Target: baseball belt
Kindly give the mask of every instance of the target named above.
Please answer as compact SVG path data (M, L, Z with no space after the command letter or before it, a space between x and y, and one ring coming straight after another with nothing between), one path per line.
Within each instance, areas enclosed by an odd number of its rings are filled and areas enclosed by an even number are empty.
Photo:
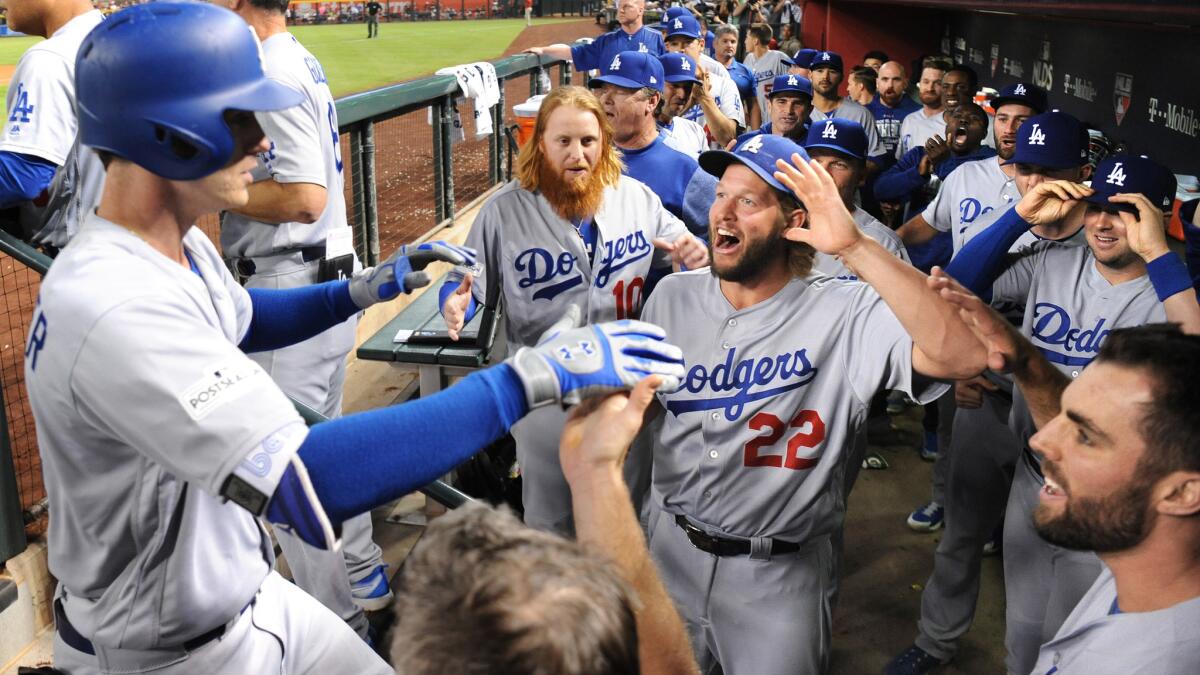
M675 515L675 522L685 533L693 545L700 550L718 556L729 556L750 555L752 551L752 543L748 540L742 540L710 535L694 525L684 515ZM801 547L799 543L780 540L771 538L771 555L778 555L798 552Z
M91 656L96 656L96 651L91 641L81 635L68 620L62 605L61 599L55 599L54 604L54 611L57 631L64 643L76 650ZM189 652L193 652L212 641L222 637L232 622L228 622L183 643L180 647ZM241 611L238 616L249 607L251 603L248 603Z

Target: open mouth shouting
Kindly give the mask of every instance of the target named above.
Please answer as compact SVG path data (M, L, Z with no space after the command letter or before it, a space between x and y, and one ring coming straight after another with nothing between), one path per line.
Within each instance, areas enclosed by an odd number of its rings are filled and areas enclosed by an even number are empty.
M725 256L734 255L739 249L741 242L740 236L728 229L723 227L718 227L715 231L712 243L714 254Z
M951 138L951 146L957 150L961 150L967 145L969 136L968 128L966 124L959 124L956 127Z

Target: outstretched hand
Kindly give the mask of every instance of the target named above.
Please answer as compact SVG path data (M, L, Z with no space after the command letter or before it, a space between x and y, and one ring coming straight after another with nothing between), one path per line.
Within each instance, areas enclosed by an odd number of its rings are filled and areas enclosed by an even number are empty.
M642 425L645 411L654 400L656 390L661 384L661 378L655 374L641 379L631 391L589 398L571 410L560 443L560 461L566 476L578 475L589 470L611 469L620 472L629 448Z
M1007 320L978 297L944 272L940 267L934 267L928 279L929 286L940 293L941 297L958 308L960 317L987 351L987 364L989 369L999 373L1008 373L1013 371L1025 357L1024 347L1029 344Z
M815 250L831 255L841 255L862 241L863 235L845 206L836 184L826 170L815 161L806 161L798 154L792 154L791 163L781 159L776 162L777 170L774 177L788 187L804 206L807 213L807 222L805 226L786 229L783 235L786 239L810 244Z
M691 270L703 268L709 264L709 253L707 247L691 233L685 233L672 242L658 237L651 242L656 249L669 252L676 270L683 269Z

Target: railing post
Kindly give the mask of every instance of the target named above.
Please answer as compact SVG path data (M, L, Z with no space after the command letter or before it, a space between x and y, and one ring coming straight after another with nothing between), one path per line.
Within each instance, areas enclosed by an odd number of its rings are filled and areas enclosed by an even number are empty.
M367 261L363 265L374 266L379 263L381 257L378 222L376 173L374 131L374 122L367 122L362 130L361 152L362 188L364 235L364 240L367 251Z
M445 121L443 113L444 101L439 100L433 103L432 117L433 123L432 131L433 135L433 175L435 206L435 225L444 221L445 189L442 156L449 150L445 146L446 135L442 132Z
M20 499L18 495L16 478L8 426L7 411L3 396L3 387L0 385L0 564L24 551L27 545L24 528Z
M498 78L499 99L492 109L493 133L490 138L489 149L489 184L494 185L502 181L502 154L504 150L504 133L506 100L505 95L505 78Z
M560 86L570 86L572 79L572 62L569 60L565 60L560 64L559 71L559 82Z
M443 215L442 220L452 219L455 212L455 202L452 151L453 144L452 135L455 131L454 126L454 95L446 95L442 107L443 122L442 127L443 137L441 161L442 165L443 193Z
M349 131L350 141L351 195L355 201L354 208L354 221L352 225L355 231L355 240L358 244L357 253L364 266L371 266L367 232L365 206L366 201L365 194L362 146L362 126L357 124Z

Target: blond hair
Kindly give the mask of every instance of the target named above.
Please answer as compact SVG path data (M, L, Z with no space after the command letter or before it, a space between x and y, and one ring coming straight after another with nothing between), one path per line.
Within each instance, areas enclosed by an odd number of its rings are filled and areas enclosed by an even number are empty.
M616 185L624 168L613 140L613 130L598 100L589 90L576 86L567 86L555 89L543 99L536 119L532 137L521 150L517 160L517 178L522 188L532 192L538 190L542 166L545 160L542 142L549 116L560 107L567 106L592 113L597 119L600 129L600 140L601 154L594 173L604 187Z

